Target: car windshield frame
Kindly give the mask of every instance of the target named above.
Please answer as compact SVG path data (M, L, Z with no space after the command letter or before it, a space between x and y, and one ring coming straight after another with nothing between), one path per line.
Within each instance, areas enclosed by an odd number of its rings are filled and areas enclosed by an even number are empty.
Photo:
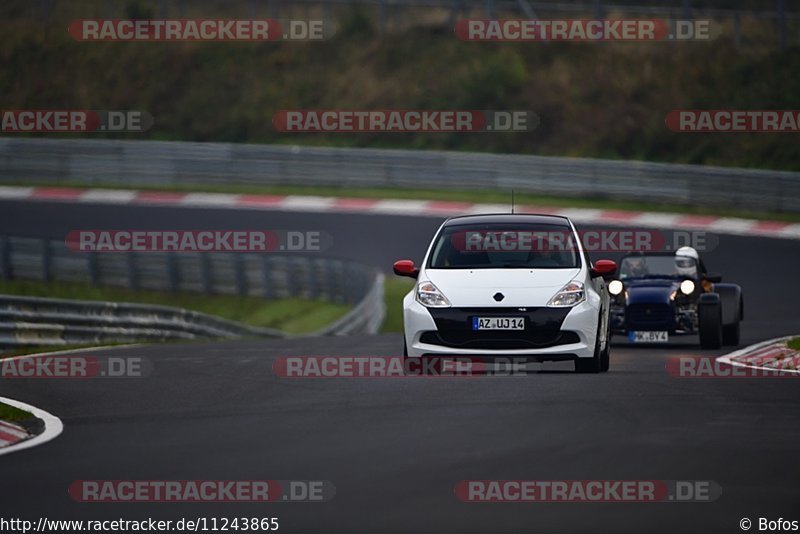
M433 240L428 257L425 263L425 269L442 270L479 270L502 269L559 270L570 270L581 269L583 265L583 252L578 245L573 246L570 250L565 248L561 253L571 253L573 261L571 265L544 266L540 265L520 264L504 262L481 264L449 265L434 264L434 259L439 260L442 253L443 242L450 239L454 233L475 231L480 232L522 232L567 234L574 243L578 238L572 227L562 223L520 222L472 222L468 223L444 225ZM513 252L529 254L533 251L523 250ZM499 254L504 251L490 251Z
M624 282L634 280L645 280L649 279L654 280L658 279L669 280L676 280L689 279L696 280L700 278L700 263L693 258L686 256L681 256L681 259L685 259L694 262L695 271L694 275L690 275L677 273L670 274L662 273L649 273L637 275L625 274L625 269L627 260L639 259L643 259L646 265L648 259L656 258L675 261L676 256L669 254L648 254L638 255L624 256L620 261L618 272L619 272L619 279Z

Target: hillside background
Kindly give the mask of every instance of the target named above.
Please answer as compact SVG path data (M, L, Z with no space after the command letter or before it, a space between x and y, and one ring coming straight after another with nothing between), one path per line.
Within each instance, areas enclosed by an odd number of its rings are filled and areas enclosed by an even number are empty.
M7 0L0 4L0 106L4 109L39 108L136 109L150 111L157 123L151 131L133 138L460 150L631 159L800 170L800 134L678 134L665 129L664 116L674 108L800 109L800 34L796 17L791 19L786 46L779 48L775 21L743 13L737 30L732 19L721 19L724 35L713 42L669 43L466 43L454 38L449 10L397 10L381 17L374 6L269 5L259 2L31 1ZM65 27L75 18L112 17L160 18L168 17L329 17L337 23L338 35L325 43L79 43L70 39ZM532 133L481 134L291 134L275 132L270 121L276 110L289 108L528 109L538 114L542 124ZM775 2L691 2L692 8L775 9Z

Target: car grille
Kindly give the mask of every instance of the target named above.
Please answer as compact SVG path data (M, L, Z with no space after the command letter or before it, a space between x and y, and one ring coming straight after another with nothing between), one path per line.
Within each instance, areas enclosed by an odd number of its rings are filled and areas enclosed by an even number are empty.
M537 333L519 334L514 335L511 331L501 332L482 332L478 339L474 334L455 333L449 332L444 334L434 331L428 331L421 334L420 341L424 343L451 348L497 350L532 349L538 349L581 342L578 335L571 331L559 331L555 336L550 332L535 334Z
M672 306L664 304L632 304L627 307L626 314L626 325L629 330L643 329L657 327L664 329L671 329L674 325L674 314Z
M422 334L421 342L454 348L509 350L514 349L537 349L578 342L578 336L573 332L561 332L561 326L570 309L564 308L530 307L524 308L428 308L436 324L437 330ZM524 317L526 326L524 330L486 331L473 331L472 318L476 316L497 317Z

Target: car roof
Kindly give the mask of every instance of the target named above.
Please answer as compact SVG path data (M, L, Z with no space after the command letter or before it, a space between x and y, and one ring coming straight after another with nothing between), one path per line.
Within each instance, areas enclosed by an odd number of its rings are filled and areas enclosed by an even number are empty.
M567 217L555 215L535 214L487 214L459 216L450 218L443 224L447 226L490 223L513 223L544 224L556 225L569 228L570 224Z

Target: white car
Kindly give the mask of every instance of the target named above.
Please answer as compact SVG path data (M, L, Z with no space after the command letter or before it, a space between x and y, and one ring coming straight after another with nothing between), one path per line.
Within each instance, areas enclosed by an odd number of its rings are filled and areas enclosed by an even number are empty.
M609 366L609 298L605 279L616 273L616 264L609 260L599 260L593 266L585 253L573 223L566 217L546 215L498 214L455 217L444 222L435 235L419 268L409 259L394 263L394 274L415 278L418 282L403 300L405 356L411 358L446 356L471 356L489 361L493 358L523 358L527 361L573 360L577 372L605 372Z

